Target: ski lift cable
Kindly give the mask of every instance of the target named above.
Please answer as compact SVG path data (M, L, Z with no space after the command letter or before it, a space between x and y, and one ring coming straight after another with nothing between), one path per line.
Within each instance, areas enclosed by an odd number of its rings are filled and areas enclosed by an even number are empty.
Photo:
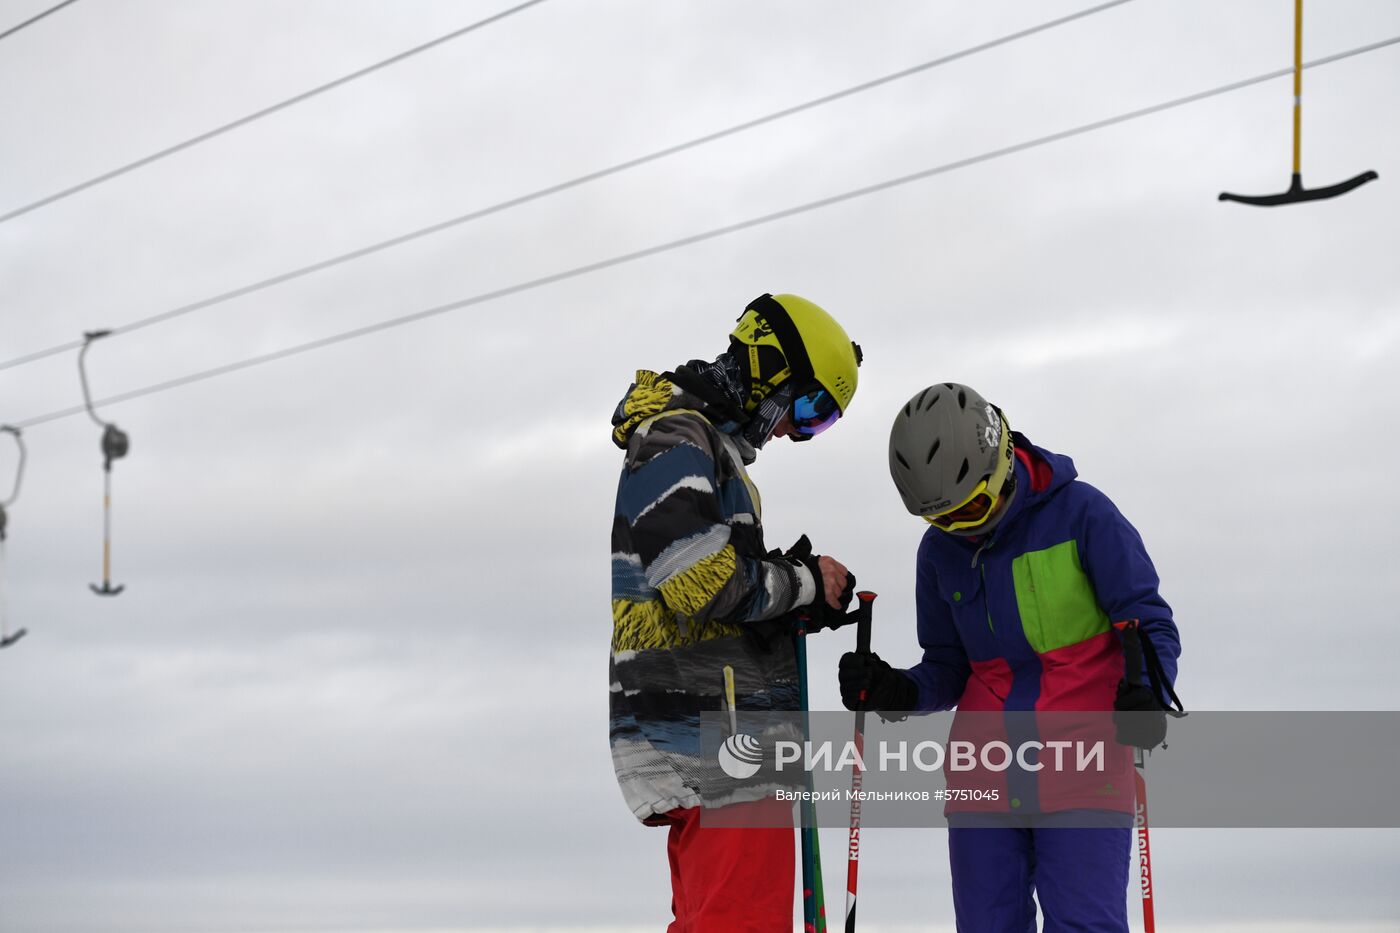
M864 82L564 181L375 243L206 298L112 328L112 335L121 335L157 324L425 237L690 150L938 67L1128 3L1133 0L1112 0L1053 20L1048 21ZM0 363L0 370L19 366L78 348L82 342L75 341L45 348Z
M32 25L54 13L78 1L76 0L65 0L59 3L0 33L0 41Z
M81 182L0 215L0 224L131 172L344 85L456 39L536 5L547 0L528 0L515 6L319 86L134 161Z
M97 404L108 405L139 398L312 351L468 307L474 306L686 247L912 183L1215 97L1293 73L1292 67L1237 81L937 166L642 249L565 270L264 354L106 397ZM1400 35L1307 62L1303 67L1316 67L1399 44ZM17 422L18 427L28 428L84 412L83 405L54 411Z

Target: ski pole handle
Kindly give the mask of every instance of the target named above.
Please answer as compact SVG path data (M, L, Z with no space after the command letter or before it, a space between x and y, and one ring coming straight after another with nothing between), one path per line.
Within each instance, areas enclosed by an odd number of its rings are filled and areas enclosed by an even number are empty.
M877 597L877 593L870 591L861 591L856 594L859 605L855 611L857 627L857 639L856 652L862 654L870 654L873 603Z
M878 595L871 591L860 591L856 596L859 604L852 614L856 616L857 630L857 638L856 653L862 655L870 655L873 603ZM863 733L864 715L861 711L857 716L857 731ZM863 688L858 698L863 707L868 691Z
M1146 684L1144 657L1140 634L1138 630L1139 623L1136 618L1113 623L1113 627L1119 632L1124 651L1125 665L1125 679L1131 684Z

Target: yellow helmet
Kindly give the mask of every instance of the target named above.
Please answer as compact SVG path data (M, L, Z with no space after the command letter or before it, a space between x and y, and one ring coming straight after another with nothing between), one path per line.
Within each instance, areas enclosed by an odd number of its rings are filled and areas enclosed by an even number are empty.
M844 413L855 393L862 353L838 322L819 306L799 296L788 294L773 295L765 293L748 305L731 335L731 346L748 376L749 395L745 400L745 411L751 414L767 396L790 380L795 380L795 391L800 395L815 384L826 390Z

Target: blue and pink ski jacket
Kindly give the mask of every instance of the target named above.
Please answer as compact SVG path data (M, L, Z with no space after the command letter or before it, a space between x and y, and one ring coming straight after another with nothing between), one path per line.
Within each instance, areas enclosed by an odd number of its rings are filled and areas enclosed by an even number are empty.
M1168 682L1175 682L1181 641L1169 607L1158 591L1159 579L1138 533L1103 493L1078 479L1072 459L1036 447L1021 434L1015 432L1017 492L1007 514L992 533L977 540L953 536L931 527L919 545L917 573L917 626L924 659L906 672L919 685L919 709L974 711L1086 711L1111 709L1124 668L1122 648L1112 623L1135 618L1157 652Z

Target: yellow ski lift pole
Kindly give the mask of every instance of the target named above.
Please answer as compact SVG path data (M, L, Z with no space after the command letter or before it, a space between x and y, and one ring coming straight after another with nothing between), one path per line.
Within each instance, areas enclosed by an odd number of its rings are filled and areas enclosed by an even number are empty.
M1284 193L1261 196L1243 195L1221 192L1217 198L1222 201L1233 201L1254 206L1277 206L1305 201L1329 199L1346 193L1379 177L1375 171L1366 171L1348 180L1326 187L1314 189L1304 189L1301 177L1301 108L1302 86L1302 27L1303 21L1302 0L1295 0L1295 21L1294 52L1292 173L1290 187Z
M103 544L103 581L101 586L89 584L94 593L105 596L116 596L124 590L124 585L112 586L110 581L111 547L111 468L113 460L125 457L129 450L129 437L112 423L106 422L97 416L92 404L85 368L85 356L93 341L109 335L111 330L85 332L83 346L79 354L79 370L86 408L93 421L104 429L101 441L101 448L104 458L104 521Z
M20 490L26 458L26 451L19 428L9 425L0 425L0 433L7 433L12 435L18 447L19 457L14 484L10 495L5 499L0 501L0 650L10 646L26 635L26 629L20 628L12 634L9 629L6 580L6 531L8 519L6 509L16 501Z

